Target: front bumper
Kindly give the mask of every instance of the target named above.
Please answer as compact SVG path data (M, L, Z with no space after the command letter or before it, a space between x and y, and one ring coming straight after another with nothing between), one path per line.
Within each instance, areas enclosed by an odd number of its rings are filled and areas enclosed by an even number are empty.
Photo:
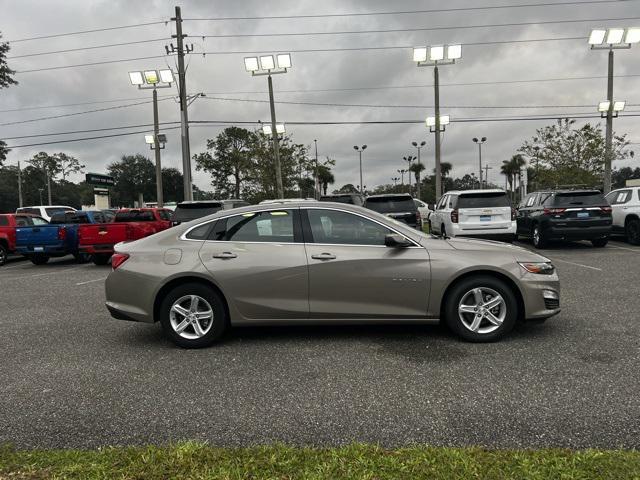
M520 283L522 289L522 293L524 305L524 318L527 320L544 319L560 313L561 297L560 282L556 272L551 275L544 275L528 273L523 271Z

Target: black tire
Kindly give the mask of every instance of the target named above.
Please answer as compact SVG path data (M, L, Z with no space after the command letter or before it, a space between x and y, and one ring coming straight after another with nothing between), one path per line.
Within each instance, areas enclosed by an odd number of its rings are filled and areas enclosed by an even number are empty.
M82 253L78 252L73 255L77 263L82 264L89 262L91 259L91 255L87 253Z
M592 245L597 248L601 248L606 246L608 242L608 237L603 237L605 238L600 238L591 240Z
M441 226L440 234L443 238L447 236L446 233L446 229L443 223Z
M6 264L8 254L7 249L4 245L0 243L0 266L2 266Z
M162 301L159 312L160 320L165 335L177 345L184 348L201 348L210 346L223 336L226 330L229 322L224 301L220 295L211 288L203 284L197 283L188 283L176 287L168 293ZM171 324L170 315L173 304L181 298L190 295L196 295L206 300L209 304L213 312L213 318L211 321L211 326L205 335L194 339L187 339L176 332Z
M538 249L545 249L548 245L548 240L545 236L539 224L534 224L532 228L531 234L533 246Z
M445 304L444 319L449 328L460 337L467 341L479 343L496 341L512 330L518 317L518 303L512 289L503 281L495 277L483 275L479 275L466 278L455 284L449 292L444 300ZM475 288L488 288L498 292L503 299L506 309L505 317L501 325L496 329L488 333L483 333L475 332L466 327L460 318L458 312L458 307L464 296Z
M103 266L108 264L110 260L111 256L111 254L95 254L92 256L92 260L95 265Z
M625 233L627 241L632 245L640 245L640 220L636 218L632 218L627 220L625 224Z
M429 221L428 219L427 226L428 224L429 234L433 234L433 232L432 225L430 219Z
M38 254L36 254L29 257L32 263L36 265L43 265L47 263L49 261L50 257L46 255Z

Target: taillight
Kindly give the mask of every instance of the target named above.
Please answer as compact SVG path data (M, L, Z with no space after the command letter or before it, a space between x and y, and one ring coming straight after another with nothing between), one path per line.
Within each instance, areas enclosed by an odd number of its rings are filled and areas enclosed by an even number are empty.
M450 215L452 223L458 223L459 218L458 209L453 209Z
M129 258L129 254L119 253L114 253L111 258L111 261L112 269L115 270L120 266Z
M564 212L565 210L565 208L545 208L544 207L543 212L545 215L556 214L560 214Z
M67 231L65 227L59 227L58 230L58 240L65 240L67 235Z
M517 213L516 209L512 207L511 210L511 220L514 221L516 220Z
M608 206L604 206L606 207L600 207L601 210L606 213L611 213L612 211L612 207Z

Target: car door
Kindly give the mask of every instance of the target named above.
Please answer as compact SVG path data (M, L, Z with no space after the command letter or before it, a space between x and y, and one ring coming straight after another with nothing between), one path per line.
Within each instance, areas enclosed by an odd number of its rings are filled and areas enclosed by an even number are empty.
M309 310L309 301L307 259L300 226L299 213L297 209L272 209L234 215L218 220L200 250L200 258L214 280L220 287L227 298L246 320L307 319Z
M632 200L632 191L628 189L612 192L605 197L612 208L612 216L613 226L619 228L624 227L624 222L626 214L627 204Z
M385 235L396 232L382 224L363 215L332 208L309 207L301 209L309 273L309 296L310 318L331 319L379 319L426 318L430 287L430 264L428 252L418 245L406 248L385 247Z

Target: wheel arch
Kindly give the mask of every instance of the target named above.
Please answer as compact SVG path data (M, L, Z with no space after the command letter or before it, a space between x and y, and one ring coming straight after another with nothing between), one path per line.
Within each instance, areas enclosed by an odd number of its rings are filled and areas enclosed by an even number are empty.
M444 319L444 312L448 297L457 284L469 278L476 276L489 276L502 281L511 289L516 299L518 306L518 314L517 321L523 321L526 317L525 306L523 294L515 281L507 274L493 270L487 269L482 269L480 270L473 270L464 272L452 279L446 287L441 297L439 312L440 319Z
M629 221L638 220L640 220L640 216L639 218L638 214L632 213L630 214L628 214L625 218L625 228Z
M162 285L155 295L153 307L153 316L154 322L157 322L159 318L159 309L163 299L170 291L179 286L189 283L198 283L214 290L222 299L228 321L231 322L228 300L220 288L213 282L203 277L195 275L182 275L184 276L175 277Z

